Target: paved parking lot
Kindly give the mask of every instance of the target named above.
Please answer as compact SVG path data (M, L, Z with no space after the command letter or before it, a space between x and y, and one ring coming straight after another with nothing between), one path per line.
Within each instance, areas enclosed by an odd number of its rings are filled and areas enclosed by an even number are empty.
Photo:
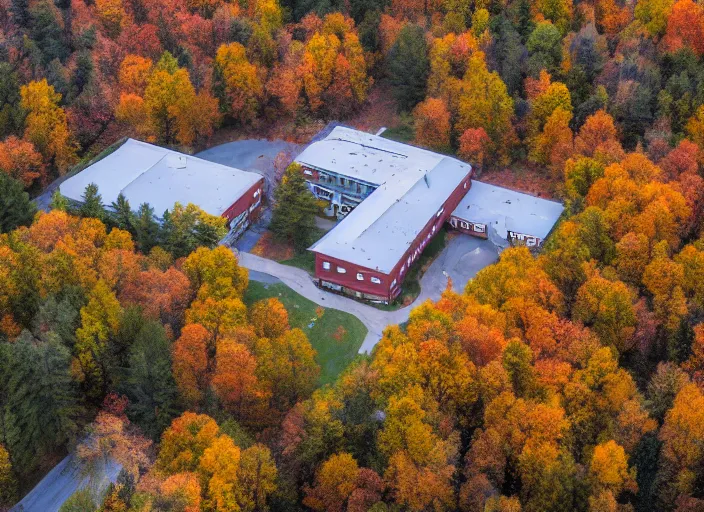
M302 150L305 146L280 140L273 141L253 139L246 139L223 144L203 151L195 155L202 159L261 174L265 177L267 184L267 190L269 195L273 192L274 178L274 168L273 164L276 157L282 151L287 152L293 160Z

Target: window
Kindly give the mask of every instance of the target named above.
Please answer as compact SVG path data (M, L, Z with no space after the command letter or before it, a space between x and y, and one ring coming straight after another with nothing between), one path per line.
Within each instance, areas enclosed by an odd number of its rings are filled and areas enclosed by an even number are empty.
M307 169L305 169L303 173L304 173L304 175L312 176L313 174L313 172Z
M443 207L437 212L436 217L440 217L444 211L444 207Z
M342 267L338 266L337 268L337 272L341 274L345 274L346 273L346 269Z
M434 224L432 227L432 233L435 233L436 229L436 227Z
M356 279L359 281L363 281L364 279L364 275L361 273L357 273L356 275Z
M397 281L398 280L394 279L391 284L391 288L393 289L396 285L397 283Z
M375 284L381 284L381 280L379 278L375 277L371 277L371 282Z
M254 192L253 197L255 198L259 196L261 189L258 189Z
M402 266L400 270L401 275L402 274L404 273L406 269L406 265L405 264L403 265Z
M324 261L322 265L323 269L326 270L330 270L331 266L330 262Z
M339 179L340 183L340 185L344 187L345 185L345 178L340 177Z
M485 226L482 224L474 224L474 231L478 232L479 233L484 233L485 231Z
M467 189L468 185L468 182L465 182L464 185L464 189Z

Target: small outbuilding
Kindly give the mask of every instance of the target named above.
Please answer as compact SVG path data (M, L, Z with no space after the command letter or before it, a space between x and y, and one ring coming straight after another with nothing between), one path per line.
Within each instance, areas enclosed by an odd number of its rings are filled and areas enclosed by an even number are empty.
M209 214L225 217L233 229L244 229L261 208L264 180L259 174L223 165L132 139L128 139L119 148L61 184L60 193L74 202L81 202L86 186L92 183L96 184L106 207L110 206L122 193L134 209L147 202L153 209L159 217L167 210L171 210L176 202L183 204L193 203Z
M497 245L504 243L518 244L534 247L540 246L550 232L564 210L563 204L501 187L473 180L471 187L450 216L449 223L455 229L478 237L491 239Z

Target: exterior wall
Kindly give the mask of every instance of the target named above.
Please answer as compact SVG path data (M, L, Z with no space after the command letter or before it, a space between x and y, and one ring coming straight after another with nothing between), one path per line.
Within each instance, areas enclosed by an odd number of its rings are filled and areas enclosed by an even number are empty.
M315 274L319 281L320 286L331 288L342 293L370 300L388 301L391 280L389 276L378 271L356 265L318 253L315 254ZM379 285L371 281L372 277L380 280ZM339 273L338 268L346 269L344 273ZM358 274L362 275L362 280L357 279ZM329 269L325 268L325 263L329 263Z
M387 275L371 269L352 264L348 262L317 253L315 275L320 285L331 287L327 283L341 287L340 292L370 300L381 300L387 302L392 300L399 295L403 279L409 269L418 258L429 242L438 232L462 199L471 185L471 171L446 200L441 209L423 228L403 256L396 264L391 273ZM371 283L371 276L380 279L380 284ZM329 271L323 268L324 262L330 262L330 267ZM364 281L357 280L357 273L362 273ZM347 271L341 274L337 270L338 265Z
M487 231L487 227L485 224L475 223L453 216L451 216L449 220L449 224L458 231L474 236L485 239L488 238Z
M327 201L331 204L325 214L330 215L336 215L339 219L345 216L376 189L377 185L360 180L332 171L312 167L305 164L301 164L305 178L312 193L319 199Z
M246 212L242 220L246 220L257 217L261 209L261 204L264 191L264 179L262 178L231 205L221 216L226 218L229 224L240 215Z
M484 224L474 223L454 216L450 216L449 223L452 227L458 231L480 238L487 239L487 226ZM530 235L508 231L508 241L513 245L524 245L528 247L539 247L543 244L543 239Z
M400 292L400 287L406 274L411 266L415 263L427 245L443 226L471 187L471 181L472 171L470 170L466 177L446 200L441 209L442 213L430 219L426 225L421 231L404 255L397 263L390 275L391 279L397 281L398 285L398 289L392 292L392 298L395 298Z
M543 244L543 239L530 235L508 231L509 239L513 245L524 245L528 247L539 247Z

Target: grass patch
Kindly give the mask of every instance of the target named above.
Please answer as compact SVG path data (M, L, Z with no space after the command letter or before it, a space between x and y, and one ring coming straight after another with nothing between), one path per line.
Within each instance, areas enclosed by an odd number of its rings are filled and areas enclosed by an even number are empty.
M428 268L445 247L447 243L447 230L444 226L433 239L429 243L416 261L412 264L403 281L400 295L390 304L371 304L373 306L386 311L391 311L399 309L412 303L418 296L421 290L420 283L420 279Z
M368 331L361 321L352 315L338 310L320 307L283 284L267 284L251 281L244 297L244 302L249 306L260 300L273 297L279 299L288 311L291 328L301 328L306 334L310 342L317 352L317 361L321 368L320 385L331 383L357 356L357 354Z
M294 255L292 258L285 260L281 261L280 263L302 269L309 273L309 274L314 275L315 271L315 254L310 251L306 251L303 253Z
M415 138L415 131L413 127L409 123L405 123L398 126L391 128L386 129L381 135L381 137L391 140L404 143L411 143Z

